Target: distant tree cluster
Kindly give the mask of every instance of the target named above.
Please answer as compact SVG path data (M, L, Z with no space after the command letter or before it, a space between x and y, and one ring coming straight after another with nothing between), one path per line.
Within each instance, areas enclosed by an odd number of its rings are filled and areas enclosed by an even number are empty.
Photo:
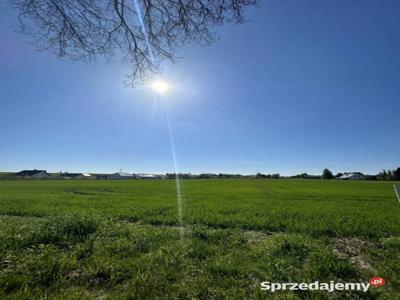
M258 178L273 179L277 179L281 178L280 174L279 173L271 174L267 174L257 173L255 177Z
M219 173L218 176L218 178L239 178L243 176L240 174L233 174Z
M392 170L383 170L383 171L376 175L378 181L379 180L400 180L400 167L396 168L398 169Z
M334 178L333 174L330 170L326 168L326 169L323 170L322 179L332 179Z
M288 177L291 178L308 179L321 179L321 176L319 175L313 175L305 173L303 173L296 175Z
M381 172L375 175L363 175L364 174L358 172L354 172L354 174L359 174L363 176L364 181L365 180L400 180L400 167L396 168L398 169L390 170L384 170ZM340 178L344 175L350 173L338 173L334 176L330 170L328 169L324 169L321 178L323 179L327 179Z

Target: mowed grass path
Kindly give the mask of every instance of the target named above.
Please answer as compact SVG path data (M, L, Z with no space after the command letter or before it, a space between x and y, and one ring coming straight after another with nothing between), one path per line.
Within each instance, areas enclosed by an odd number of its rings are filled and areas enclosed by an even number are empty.
M180 236L175 184L173 180L116 181L0 181L0 298L21 299L147 299L263 299L267 298L288 299L395 299L400 293L400 207L393 190L393 182L354 182L311 180L219 180L182 180L184 238ZM372 276L384 276L388 284L381 288L371 288L368 293L344 292L331 293L306 291L269 293L260 290L260 281L290 282L335 281L365 282Z

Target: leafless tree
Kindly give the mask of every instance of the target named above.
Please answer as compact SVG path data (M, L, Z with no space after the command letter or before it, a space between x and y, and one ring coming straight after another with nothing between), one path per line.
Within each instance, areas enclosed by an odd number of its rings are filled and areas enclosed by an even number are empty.
M189 43L209 44L217 38L212 28L225 22L241 23L245 20L243 15L245 7L256 4L259 0L9 0L19 13L19 27L22 32L32 35L34 44L40 49L51 50L61 57L68 57L79 60L93 61L101 57L109 59L122 58L122 62L131 70L127 76L127 82L132 85L139 80L144 80L150 75L160 70L160 63L164 60L173 60L177 58L175 53L177 48Z

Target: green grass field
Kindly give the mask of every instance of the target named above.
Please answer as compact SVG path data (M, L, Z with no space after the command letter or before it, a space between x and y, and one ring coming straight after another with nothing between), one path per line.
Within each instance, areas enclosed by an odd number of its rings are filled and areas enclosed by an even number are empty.
M398 299L400 295L400 207L393 190L393 182L354 182L311 180L252 180L239 179L235 180L182 180L184 236L179 227L175 184L173 180L143 181L0 181L0 298L23 299L212 299ZM386 286L379 288L371 287L367 293L341 292L282 291L274 293L260 290L260 282L309 282L318 281L365 282L376 275L386 278Z

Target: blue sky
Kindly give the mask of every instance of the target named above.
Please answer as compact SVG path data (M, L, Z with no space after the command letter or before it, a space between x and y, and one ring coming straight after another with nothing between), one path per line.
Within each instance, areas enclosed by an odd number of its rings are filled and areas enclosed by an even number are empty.
M400 1L318 1L275 0L263 2L260 8L247 11L250 22L240 26L226 25L217 29L222 39L209 47L186 47L178 53L184 58L175 63L166 65L163 77L177 86L163 101L170 115L179 170L183 172L275 173L290 174L305 172L319 174L325 166L334 171L360 171L373 174L384 168L400 167L400 34ZM118 64L100 64L92 65L59 59L50 53L36 51L26 37L13 32L14 11L2 9L0 15L0 157L0 171L13 171L34 168L55 171L115 172L121 169L132 172L173 172L173 164L165 115L154 94L144 88L131 89L123 86L124 69Z

